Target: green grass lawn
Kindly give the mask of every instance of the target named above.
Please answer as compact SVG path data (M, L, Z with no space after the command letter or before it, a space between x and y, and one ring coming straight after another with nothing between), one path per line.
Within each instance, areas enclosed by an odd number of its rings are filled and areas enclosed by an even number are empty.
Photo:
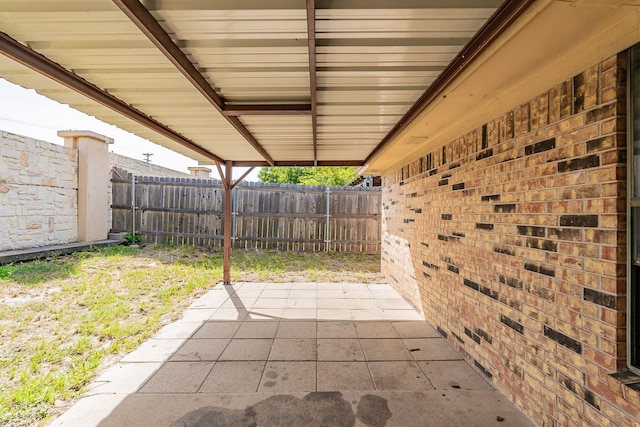
M149 338L165 324L177 320L191 301L214 286L222 278L222 253L191 247L160 246L137 249L120 246L42 261L0 266L0 425L22 426L43 424L84 393L85 388L102 367L111 364ZM305 281L328 282L380 282L380 255L295 253L271 251L234 251L232 258L232 280L278 282Z

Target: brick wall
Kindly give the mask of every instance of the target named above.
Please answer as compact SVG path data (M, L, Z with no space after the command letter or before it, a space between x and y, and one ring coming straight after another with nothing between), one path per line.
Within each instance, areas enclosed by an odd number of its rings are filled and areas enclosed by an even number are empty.
M0 251L58 244L77 241L77 150L1 131L0 139Z
M512 399L539 425L606 426L637 426L640 409L640 379L624 371L626 364L626 146L625 63L623 55L611 58L562 83L404 167L383 177L383 232L382 268L391 283L410 300L418 294L426 317L466 359Z

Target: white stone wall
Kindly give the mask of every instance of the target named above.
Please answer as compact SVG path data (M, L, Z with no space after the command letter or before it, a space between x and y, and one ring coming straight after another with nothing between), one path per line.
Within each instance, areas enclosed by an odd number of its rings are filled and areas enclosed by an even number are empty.
M0 138L0 251L60 244L77 241L77 150L23 136L1 131Z
M0 251L22 249L68 243L78 241L77 204L78 178L78 154L76 149L6 132L0 130ZM118 167L137 175L167 177L190 177L190 175L150 163L137 160L113 153L109 153L109 168ZM109 200L111 200L111 181L108 182ZM110 230L111 214L109 211L108 220Z

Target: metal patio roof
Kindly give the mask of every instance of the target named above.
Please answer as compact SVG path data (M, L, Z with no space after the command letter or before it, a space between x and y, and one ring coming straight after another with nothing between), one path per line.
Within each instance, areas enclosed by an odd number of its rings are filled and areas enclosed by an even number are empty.
M0 77L16 83L197 160L201 164L230 161L235 165L362 165L376 154L418 110L435 79L456 72L455 61L464 61L465 48L493 36L524 10L531 1L467 0L151 0L0 0Z

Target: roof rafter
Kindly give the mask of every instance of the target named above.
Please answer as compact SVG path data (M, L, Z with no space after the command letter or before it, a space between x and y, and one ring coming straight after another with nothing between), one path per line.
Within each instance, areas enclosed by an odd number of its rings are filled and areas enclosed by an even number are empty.
M312 108L310 104L226 104L223 113L226 116L259 115L308 115L312 114Z
M215 91L203 76L151 14L138 0L112 0L125 14L170 61L187 79L219 112L223 113L225 102ZM270 155L238 118L234 116L223 115L226 119L269 164L273 165L274 161Z
M316 8L315 5L315 0L306 0L307 24L308 53L309 61L310 90L311 108L312 133L313 143L313 153L314 165L317 165L317 149L318 141L317 118L317 97L316 54L315 21Z
M77 92L150 129L174 141L215 162L225 162L222 158L198 145L194 142L114 96L40 54L27 47L4 33L0 31L0 53L33 70Z

